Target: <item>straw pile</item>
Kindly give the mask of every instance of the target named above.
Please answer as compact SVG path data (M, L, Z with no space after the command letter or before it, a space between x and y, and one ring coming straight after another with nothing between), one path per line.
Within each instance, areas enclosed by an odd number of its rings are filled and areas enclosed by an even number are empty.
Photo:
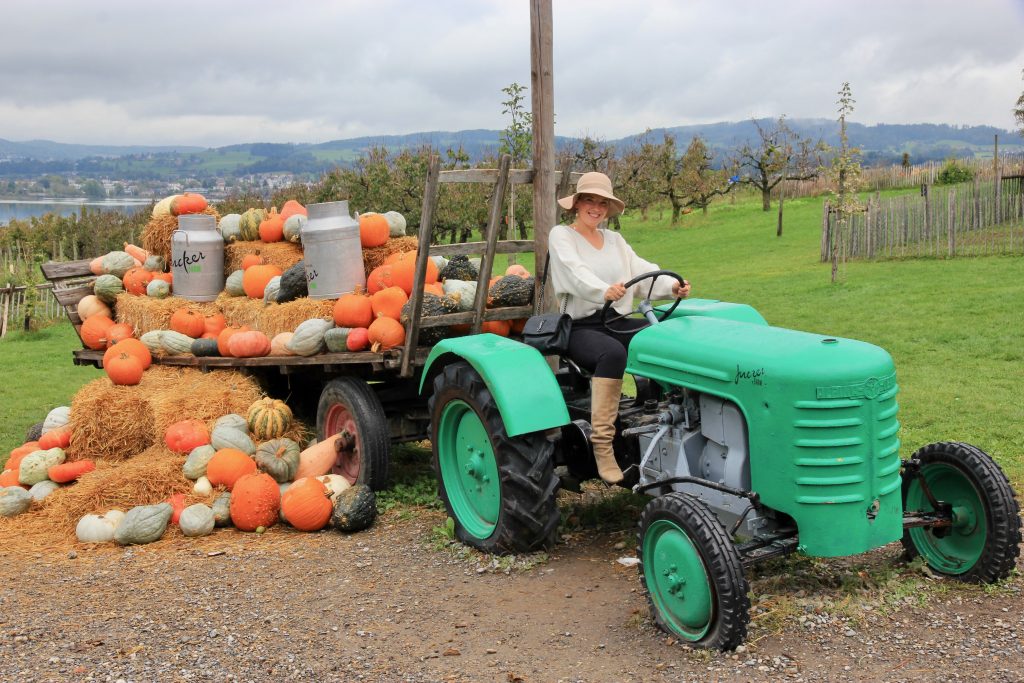
M365 272L368 275L377 267L383 264L387 257L395 253L402 253L416 250L418 246L418 238L411 236L403 236L405 237L392 238L379 247L367 248L363 249L363 256Z
M266 264L279 266L283 271L288 269L303 258L303 250L300 244L289 242L280 242L268 243L261 241L236 241L225 246L225 255L224 270L225 276L236 270L242 269L242 262L246 255L255 254L260 255Z
M71 411L72 440L67 450L68 460L91 459L121 461L132 457L154 444L162 444L165 431L173 423L186 419L199 419L210 424L221 416L230 413L245 414L249 406L263 395L255 380L235 370L220 370L205 372L192 368L154 366L145 372L139 386L115 386L106 378L97 379L83 386L72 400Z
M137 337L148 331L169 329L171 315L180 308L185 307L195 310L205 316L213 315L221 310L217 302L195 302L179 297L169 297L162 299L125 293L117 295L115 307L117 322L129 324L135 329Z
M141 247L153 254L162 256L167 264L171 264L171 234L178 229L178 220L176 216L164 215L151 218L141 233ZM213 216L215 220L219 221L220 217L217 211L209 206L203 213Z
M281 304L275 303L265 304L260 300L243 297L225 297L217 300L229 325L235 326L248 325L253 329L261 331L271 338L282 332L293 332L301 322L313 318L332 319L335 300L316 300L305 297Z

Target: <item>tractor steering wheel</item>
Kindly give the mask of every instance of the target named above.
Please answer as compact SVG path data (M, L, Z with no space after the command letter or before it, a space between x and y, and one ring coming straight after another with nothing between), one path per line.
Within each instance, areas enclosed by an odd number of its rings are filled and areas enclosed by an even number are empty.
M670 307L660 315L656 314L651 304L650 299L656 279L661 276L669 276L677 279L681 287L686 285L684 278L675 272L664 270L659 270L642 274L625 283L624 287L627 291L636 284L650 278L651 283L646 295L633 310L624 314L615 314L609 317L608 313L614 301L606 301L601 313L601 321L605 328L616 334L632 334L632 331L622 331L616 330L609 326L612 323L634 315L639 314L651 324L655 324L663 321L669 317L683 299L678 296Z

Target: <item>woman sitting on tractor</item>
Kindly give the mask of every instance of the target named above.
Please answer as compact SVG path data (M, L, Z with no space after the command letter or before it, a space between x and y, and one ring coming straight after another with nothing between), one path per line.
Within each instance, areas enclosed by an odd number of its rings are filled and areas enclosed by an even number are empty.
M649 324L644 320L624 318L604 324L601 309L609 301L616 317L633 311L633 292L625 290L623 284L640 274L660 270L658 266L639 257L620 234L600 227L608 217L620 214L624 209L624 203L614 196L610 179L600 172L587 172L579 178L575 194L557 200L561 207L575 214L569 225L556 225L549 234L550 269L551 281L561 311L569 314L573 321L567 356L580 367L592 373L591 388L591 441L599 475L608 484L620 483L624 476L616 461L612 446L626 364L628 345L634 334ZM652 298L687 297L690 291L689 281L682 285L674 278L661 276L653 283ZM646 283L643 288L646 295L650 285Z

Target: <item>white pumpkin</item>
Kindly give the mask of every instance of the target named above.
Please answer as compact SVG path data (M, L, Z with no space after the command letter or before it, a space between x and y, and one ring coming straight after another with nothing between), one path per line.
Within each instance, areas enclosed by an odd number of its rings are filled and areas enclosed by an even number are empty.
M47 450L38 450L31 453L22 460L19 467L19 480L22 484L30 486L48 479L48 471L50 467L61 464L65 461L65 454L63 449L55 447Z
M61 406L51 410L47 415L43 423L42 433L44 434L51 430L68 424L70 417L70 407L65 406Z
M338 494L352 486L343 476L330 474L316 477L327 489L327 496L333 502Z
M126 513L120 510L116 509L112 509L106 513L103 517L114 525L115 528L126 515Z
M76 536L79 541L85 543L103 543L113 541L116 523L108 517L94 514L88 514L81 518L76 527Z
M384 214L389 226L389 233L390 237L401 237L406 235L406 231L407 223L405 217L400 213L396 211L389 211Z
M59 484L48 479L46 479L31 486L28 491L33 500L41 501L54 491L59 488Z
M0 517L12 517L20 514L26 511L30 506L33 499L27 490L17 486L0 488Z
M213 531L215 524L214 514L211 508L201 503L197 503L184 509L180 515L178 524L183 534L188 537L195 537L208 535Z
M199 477L194 485L193 490L197 495L204 496L208 496L212 494L213 488L208 478L204 475Z

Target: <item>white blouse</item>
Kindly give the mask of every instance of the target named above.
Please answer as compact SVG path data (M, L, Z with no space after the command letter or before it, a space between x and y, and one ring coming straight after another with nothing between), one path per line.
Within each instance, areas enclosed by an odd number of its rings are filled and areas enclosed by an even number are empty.
M603 246L598 250L581 235L566 225L557 225L549 233L550 280L558 302L558 310L566 312L574 319L583 318L600 310L605 304L604 293L613 284L626 282L638 275L660 269L657 265L639 257L618 232L600 229L603 240ZM649 291L651 282L646 280L638 284L611 306L618 314L625 314L633 310L633 295L644 296ZM671 277L661 276L655 282L652 298L661 299L671 298L672 285L678 281Z

